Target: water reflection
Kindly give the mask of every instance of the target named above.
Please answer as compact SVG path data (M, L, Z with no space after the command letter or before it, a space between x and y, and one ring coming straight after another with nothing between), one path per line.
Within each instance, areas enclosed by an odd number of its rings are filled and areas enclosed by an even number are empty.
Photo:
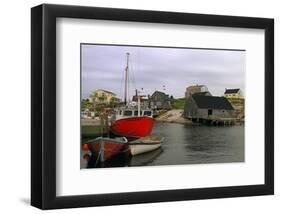
M152 135L159 135L165 137L164 141L161 148L154 151L132 157L127 157L123 154L118 155L105 163L97 163L95 154L87 163L81 159L81 168L107 167L136 166L149 166L183 164L215 163L244 162L244 125L219 127L211 126L194 126L172 123L156 123Z
M159 148L153 151L138 155L134 156L130 159L129 166L143 166L150 165L156 158L160 156L160 155L163 151L163 149L161 148Z

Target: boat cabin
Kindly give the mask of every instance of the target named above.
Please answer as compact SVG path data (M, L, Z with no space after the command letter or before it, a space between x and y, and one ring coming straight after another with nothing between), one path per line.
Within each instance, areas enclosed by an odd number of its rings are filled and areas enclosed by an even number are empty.
M140 112L136 109L125 109L123 110L119 110L118 112L118 116L124 117L128 117L143 116L153 117L153 111L148 109L146 110L140 110Z

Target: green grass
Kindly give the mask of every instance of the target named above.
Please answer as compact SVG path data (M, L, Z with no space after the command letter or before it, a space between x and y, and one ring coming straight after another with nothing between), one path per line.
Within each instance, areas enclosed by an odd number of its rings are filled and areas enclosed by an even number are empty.
M178 98L180 99L176 99L172 100L172 108L177 109L184 109L185 102L185 98Z

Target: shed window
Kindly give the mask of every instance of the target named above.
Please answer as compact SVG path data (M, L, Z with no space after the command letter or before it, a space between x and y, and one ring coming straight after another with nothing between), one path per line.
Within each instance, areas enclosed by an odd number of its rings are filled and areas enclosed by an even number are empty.
M208 115L212 115L213 113L212 109L208 109Z

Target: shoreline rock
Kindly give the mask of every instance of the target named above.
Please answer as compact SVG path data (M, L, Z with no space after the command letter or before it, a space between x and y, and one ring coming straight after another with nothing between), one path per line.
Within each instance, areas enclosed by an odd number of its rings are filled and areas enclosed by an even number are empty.
M183 110L181 109L172 109L160 115L156 118L155 119L156 121L161 122L177 123L184 124L193 124L192 121L191 121L187 119L182 116L183 114Z

